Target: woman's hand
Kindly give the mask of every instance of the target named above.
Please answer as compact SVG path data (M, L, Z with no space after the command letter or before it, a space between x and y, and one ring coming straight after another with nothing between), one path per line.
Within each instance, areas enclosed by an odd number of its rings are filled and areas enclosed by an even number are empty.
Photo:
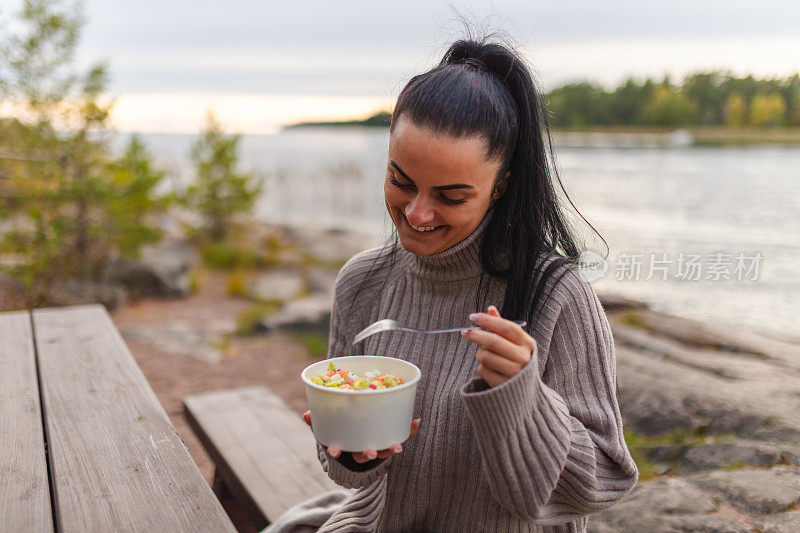
M470 321L486 330L474 330L463 332L462 335L470 341L480 346L475 357L480 364L477 369L477 373L491 388L503 383L520 372L524 366L530 362L536 344L533 338L518 325L509 320L502 318L495 306L489 306L487 313L475 313L470 315Z
M368 462L377 458L385 459L396 453L400 453L403 449L402 445L398 443L393 445L386 449L378 451L376 450L367 450L363 452L353 452L352 455L354 460L358 463L363 463ZM411 439L418 433L421 423L421 419L413 419L411 425L411 429L409 437L405 442ZM329 446L326 450L329 456L336 458L340 456L341 450L333 446ZM303 416L304 421L310 426L312 425L311 420L310 411L306 411Z

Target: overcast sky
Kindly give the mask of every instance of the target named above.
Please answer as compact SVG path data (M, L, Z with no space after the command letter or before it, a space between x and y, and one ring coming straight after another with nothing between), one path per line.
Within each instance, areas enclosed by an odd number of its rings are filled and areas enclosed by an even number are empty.
M82 66L104 59L110 64L111 94L117 98L114 120L119 129L146 131L197 131L206 109L213 108L228 128L246 132L267 132L282 123L305 119L353 116L389 106L407 78L434 64L449 42L463 34L462 25L449 4L477 26L505 30L517 43L536 72L544 90L571 81L586 79L612 86L630 75L638 77L672 75L675 80L693 70L719 68L759 75L786 75L800 70L800 2L785 0L740 1L730 0L654 2L636 1L528 1L498 0L491 2L456 0L449 2L411 0L384 2L377 0L340 1L202 0L86 0L84 8L86 20L78 57ZM0 17L6 19L21 6L21 0L0 0Z

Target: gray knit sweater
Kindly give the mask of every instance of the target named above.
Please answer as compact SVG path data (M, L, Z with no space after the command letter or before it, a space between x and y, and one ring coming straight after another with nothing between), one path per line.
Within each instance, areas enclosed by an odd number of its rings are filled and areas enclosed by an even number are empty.
M364 251L346 263L337 280L328 356L363 354L391 356L412 362L423 371L416 394L414 417L422 420L420 433L405 444L402 453L358 466L347 453L333 460L318 446L320 462L331 478L343 487L358 489L330 517L319 531L585 531L588 514L610 507L632 490L639 474L625 444L615 388L616 377L614 341L600 302L591 287L570 270L554 288L541 319L525 328L538 344L531 361L518 375L493 389L477 376L476 346L457 334L432 336L388 331L371 337L358 347L352 346L353 335L377 319L391 318L415 328L429 329L468 325L469 314L503 302L504 282L492 278L487 292L476 301L481 272L478 251L485 220L472 235L448 250L429 256L414 256L398 245Z

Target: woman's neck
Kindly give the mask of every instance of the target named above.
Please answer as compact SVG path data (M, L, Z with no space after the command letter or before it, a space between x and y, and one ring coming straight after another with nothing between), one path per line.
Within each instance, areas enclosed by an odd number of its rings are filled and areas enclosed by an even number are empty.
M400 254L409 270L413 273L422 278L441 281L467 279L480 275L482 268L480 261L480 244L492 214L490 210L470 235L446 250L436 253L422 256L411 253L401 247Z

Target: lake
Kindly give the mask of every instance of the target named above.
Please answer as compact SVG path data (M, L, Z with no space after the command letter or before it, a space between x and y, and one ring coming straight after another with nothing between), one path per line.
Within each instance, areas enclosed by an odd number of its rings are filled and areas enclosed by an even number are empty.
M715 147L630 147L568 144L555 146L558 166L565 189L580 211L609 244L605 275L591 282L598 292L614 293L647 301L657 310L712 322L746 326L762 332L800 337L800 268L800 147L784 146ZM381 192L387 153L388 132L383 129L346 129L306 128L265 135L243 135L240 148L242 166L265 178L265 191L257 205L256 214L264 220L309 226L340 226L365 232L378 244L390 234ZM142 138L171 177L170 185L180 189L192 180L192 170L188 155L194 135L144 134ZM580 232L586 239L586 249L606 257L606 247L584 222L572 215Z

